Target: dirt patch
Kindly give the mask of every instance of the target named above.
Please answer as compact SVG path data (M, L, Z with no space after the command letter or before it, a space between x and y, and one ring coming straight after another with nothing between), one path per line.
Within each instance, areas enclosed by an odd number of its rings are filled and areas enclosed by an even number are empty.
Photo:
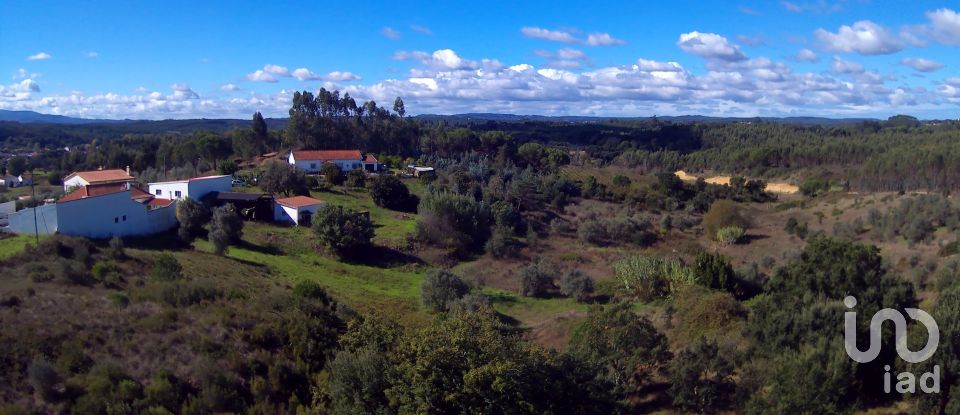
M799 192L799 188L796 186L788 183L780 182L767 182L766 191L779 194L794 194ZM729 185L731 177L719 175L704 179L706 183L720 185ZM696 181L699 177L688 174L682 170L678 170L675 175L684 181Z

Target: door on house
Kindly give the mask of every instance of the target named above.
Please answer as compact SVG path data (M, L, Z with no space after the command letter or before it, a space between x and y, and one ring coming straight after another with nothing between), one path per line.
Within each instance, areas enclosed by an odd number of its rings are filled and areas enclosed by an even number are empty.
M312 222L312 213L308 211L304 211L299 213L298 224L300 226L310 226L312 225L311 220Z

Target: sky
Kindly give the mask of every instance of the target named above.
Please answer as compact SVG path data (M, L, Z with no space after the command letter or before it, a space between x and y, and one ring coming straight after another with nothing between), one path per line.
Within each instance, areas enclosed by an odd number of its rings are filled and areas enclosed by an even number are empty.
M270 117L286 117L294 91L340 90L360 101L373 100L388 107L400 95L409 114L494 113L638 117L659 115L879 117L908 113L925 119L960 118L960 2L855 0L604 2L525 1L365 2L278 1L270 2L182 1L10 1L0 1L0 108L89 118L134 119L206 118L248 118L257 110Z

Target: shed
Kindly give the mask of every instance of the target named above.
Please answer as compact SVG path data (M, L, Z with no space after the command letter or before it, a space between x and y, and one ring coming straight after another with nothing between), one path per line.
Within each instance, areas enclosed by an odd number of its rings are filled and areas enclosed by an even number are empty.
M282 222L292 223L296 225L310 226L312 223L312 218L323 201L305 196L296 196L288 198L278 199L275 202L275 221Z
M231 204L241 216L245 220L269 221L274 219L273 206L273 196L263 193L229 192L215 192L209 193L200 199L206 204L215 207Z

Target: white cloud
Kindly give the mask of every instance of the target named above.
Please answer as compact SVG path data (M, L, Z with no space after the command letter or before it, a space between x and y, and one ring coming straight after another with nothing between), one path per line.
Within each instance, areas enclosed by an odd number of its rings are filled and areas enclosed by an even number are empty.
M357 75L350 72L344 71L334 71L328 73L325 78L327 80L333 82L337 82L356 81L361 80L361 77Z
M537 27L524 27L520 30L522 34L527 37L565 43L577 43L580 41L570 33L566 31L558 30L549 30Z
M838 2L832 3L826 0L819 0L815 2L796 3L788 1L781 1L780 4L786 10L793 13L802 13L806 12L816 14L829 14L839 12L843 10L842 5Z
M412 24L409 26L411 30L421 33L429 35L433 34L431 29L427 27L415 24Z
M292 76L300 81L317 80L321 79L321 76L313 72L306 68L297 68L292 72Z
M753 16L760 16L761 14L760 12L752 8L744 6L740 5L742 6L738 6L738 10L742 13L746 15Z
M27 56L27 60L33 61L31 60L44 60L51 59L53 56L45 52L39 52L39 53L33 55Z
M944 44L954 46L960 46L960 13L950 9L944 8L935 11L927 12L926 15L930 22L929 27L929 35L934 39Z
M282 76L286 77L291 75L289 71L286 67L272 64L268 64L264 66L263 70L268 73L274 75Z
M172 100L180 101L185 100L200 99L199 95L191 89L189 85L182 83L176 83L171 85L172 93L168 98Z
M16 73L11 79L32 79L40 77L40 73L30 72L23 68L19 68Z
M736 37L737 41L743 44L754 47L766 44L766 40L762 33L754 36L742 35L737 35Z
M726 61L736 61L745 60L746 56L740 51L739 47L730 43L725 37L711 33L703 33L696 31L682 34L676 44L684 51L707 59L714 59Z
M576 60L585 59L586 55L581 50L569 48L564 48L557 51L556 56L561 59L565 59Z
M430 55L428 53L420 51L398 51L393 54L392 59L397 60L420 60L422 61L430 58Z
M638 71L649 72L682 72L683 68L678 62L661 62L639 58L635 67Z
M592 46L604 46L623 45L627 43L625 40L619 39L613 37L607 33L592 33L587 36L586 44Z
M801 49L794 58L799 62L819 62L820 58L816 53L809 49Z
M89 58L95 58L99 56L98 52L94 51L89 51L85 53L85 56Z
M381 34L386 37L392 40L397 40L401 38L400 32L390 27L385 27L381 30Z
M908 57L901 60L902 64L909 66L916 70L920 72L932 72L943 68L945 65L941 63L935 61L922 58L912 58Z
M831 70L836 73L841 74L858 74L864 72L864 68L861 64L851 61L842 59L838 57L833 57L831 64Z
M277 78L267 72L263 70L257 70L252 73L246 75L246 78L251 81L258 82L262 82L273 83L277 82Z
M239 91L240 87L232 83L229 83L221 85L220 89L223 91Z
M836 52L847 52L865 55L876 55L896 53L904 48L903 43L886 28L868 20L855 22L852 26L842 25L836 34L820 28L813 32L823 49Z

